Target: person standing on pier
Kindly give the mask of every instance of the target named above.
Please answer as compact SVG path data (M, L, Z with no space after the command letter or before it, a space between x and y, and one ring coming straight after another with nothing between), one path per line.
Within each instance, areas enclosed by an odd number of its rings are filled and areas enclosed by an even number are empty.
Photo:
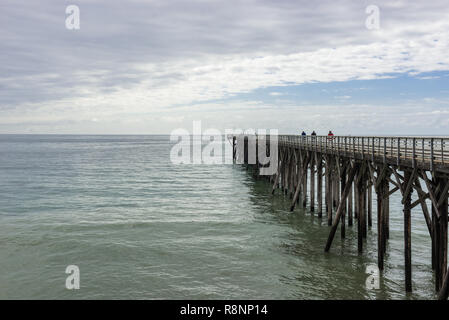
M332 131L330 130L328 134L328 139L330 140L334 139L334 135Z

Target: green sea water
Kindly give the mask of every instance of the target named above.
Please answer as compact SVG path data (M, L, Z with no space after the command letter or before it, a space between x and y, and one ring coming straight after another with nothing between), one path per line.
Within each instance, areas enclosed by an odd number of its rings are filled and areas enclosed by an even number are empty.
M341 240L338 231L330 252L325 254L324 249L329 230L326 219L321 220L307 209L298 208L291 214L289 210L290 199L278 193L272 197L269 184L263 180L255 180L244 167L237 165L175 165L170 162L170 150L173 144L167 136L102 136L0 135L0 299L434 299L434 288L431 264L430 240L420 208L415 208L412 213L412 239L413 293L406 296L404 283L403 218L399 195L394 195L390 201L390 232L384 270L380 277L380 289L367 289L365 282L368 276L366 267L377 262L377 240L375 215L362 254L358 255L356 227L347 227L347 239ZM68 265L77 265L80 271L80 290L69 290L64 286L68 275L64 272Z

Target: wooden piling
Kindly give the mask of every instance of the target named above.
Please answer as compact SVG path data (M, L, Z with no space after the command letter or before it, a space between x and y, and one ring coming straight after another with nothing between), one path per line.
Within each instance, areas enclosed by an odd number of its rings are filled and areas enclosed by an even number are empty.
M355 182L354 183L354 218L357 219L358 219L359 207L359 189ZM358 179L358 176L355 178Z
M412 277L411 254L411 208L410 210L411 202L411 192L405 195L404 202L404 246L405 268L405 284L406 292L412 292ZM404 178L404 184L407 185L411 177L410 171L405 171Z
M385 239L390 239L390 197L386 197L385 201L383 201L385 207L384 208L384 213L383 215L385 227ZM384 193L387 194L390 192L390 184L387 179L386 181L385 179Z
M384 253L383 242L384 232L383 205L384 189L384 185L381 181L376 191L377 197L377 230L378 236L377 234L378 254L378 266L379 270L384 270ZM378 179L382 179L381 175L381 171L382 170L378 169Z
M382 246L383 254L385 254L386 250L386 241L388 237L388 223L387 221L388 217L387 217L389 210L389 197L387 196L389 191L389 182L385 179L382 186L383 190L382 192L383 196L382 203L382 222L381 220L382 228Z
M348 211L347 209L348 217L348 226L352 226L353 224L353 184L351 183L350 189L348 197Z
M318 209L318 217L321 218L322 218L322 214L323 210L322 206L323 204L322 194L323 188L322 183L323 173L322 169L323 169L321 157L321 155L319 155L319 161L317 164L317 197L318 205L317 203Z
M315 211L315 158L316 157L312 156L310 166L310 211L313 212Z
M336 215L326 244L325 251L327 252L329 251L334 237L339 223L341 218L341 213L342 215L344 205L344 201L341 201L339 206L337 209ZM348 182L345 186L345 188L342 195L342 200L346 199L349 193L350 185L351 184L358 169L358 168L359 167L355 166L354 167L350 169L350 171L348 175Z
M345 237L345 223L346 203L346 198L343 198L344 194L344 191L346 187L346 181L347 177L346 172L346 168L345 165L342 169L341 176L341 184L340 182L341 190L341 198L339 202L339 206L341 206L341 212L342 210L341 217L341 238L344 239ZM350 187L348 187L347 195L348 194L349 196Z
M372 228L372 184L370 183L368 183L367 197L368 205L368 227Z
M326 208L327 212L328 224L329 226L332 225L332 213L333 209L332 200L332 183L331 176L332 178L331 169L331 161L330 157L328 157L326 163Z
M308 173L308 166L307 164L303 167L304 173L303 181L302 198L302 206L305 208L307 205L307 197Z
M298 171L298 185L295 192L292 202L291 206L290 207L290 211L293 211L297 202L299 198L299 194L300 192L301 186L303 183L304 176L305 170L303 170L303 167L306 166L309 160L307 157L306 159L304 159L302 166L300 164L300 167Z

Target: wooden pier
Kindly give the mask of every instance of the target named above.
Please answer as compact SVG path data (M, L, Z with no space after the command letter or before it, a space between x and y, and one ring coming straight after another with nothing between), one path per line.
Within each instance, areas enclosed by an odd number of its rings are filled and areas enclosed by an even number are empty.
M234 161L253 167L257 176L263 166L259 164L257 150L254 157L248 154L249 147L253 142L257 148L259 141L266 145L267 155L271 152L277 152L277 173L265 177L272 183L272 194L278 189L291 198L290 212L298 205L307 207L307 188L310 188L310 210L317 213L318 217L326 219L330 228L328 239L322 242L327 253L330 249L339 226L341 238L345 238L345 229L357 223L358 252L362 253L368 227L372 226L373 219L377 219L377 240L378 266L381 271L384 267L384 257L389 236L390 196L395 193L401 193L403 209L404 241L405 291L412 292L411 235L411 210L416 207L421 208L424 223L426 223L431 241L432 259L431 263L435 276L435 288L439 299L447 299L449 294L449 276L447 259L448 245L449 151L449 138L403 137L309 136L277 135L277 151L270 147L270 140L268 136L242 135L233 135L228 137L232 141ZM373 216L373 192L376 196L376 212ZM415 193L417 200L412 202L412 193Z

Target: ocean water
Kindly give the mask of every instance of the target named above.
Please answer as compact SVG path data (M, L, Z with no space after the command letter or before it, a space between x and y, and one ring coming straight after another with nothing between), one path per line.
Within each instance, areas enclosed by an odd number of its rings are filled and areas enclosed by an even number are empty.
M237 165L175 165L170 162L171 143L168 136L106 136L0 135L0 299L431 299L435 297L431 262L430 241L420 207L412 211L412 235L413 293L406 296L404 286L403 219L399 196L394 194L390 202L390 239L387 246L385 269L380 278L380 289L367 289L365 283L368 276L366 267L377 262L376 218L374 214L362 255L358 255L356 227L347 227L347 239L341 240L338 231L330 252L325 254L324 249L329 230L326 219L321 220L307 209L298 208L291 214L288 209L291 200L278 192L272 197L268 182L254 179L244 167ZM68 290L65 286L67 265L77 265L80 271L80 290Z

